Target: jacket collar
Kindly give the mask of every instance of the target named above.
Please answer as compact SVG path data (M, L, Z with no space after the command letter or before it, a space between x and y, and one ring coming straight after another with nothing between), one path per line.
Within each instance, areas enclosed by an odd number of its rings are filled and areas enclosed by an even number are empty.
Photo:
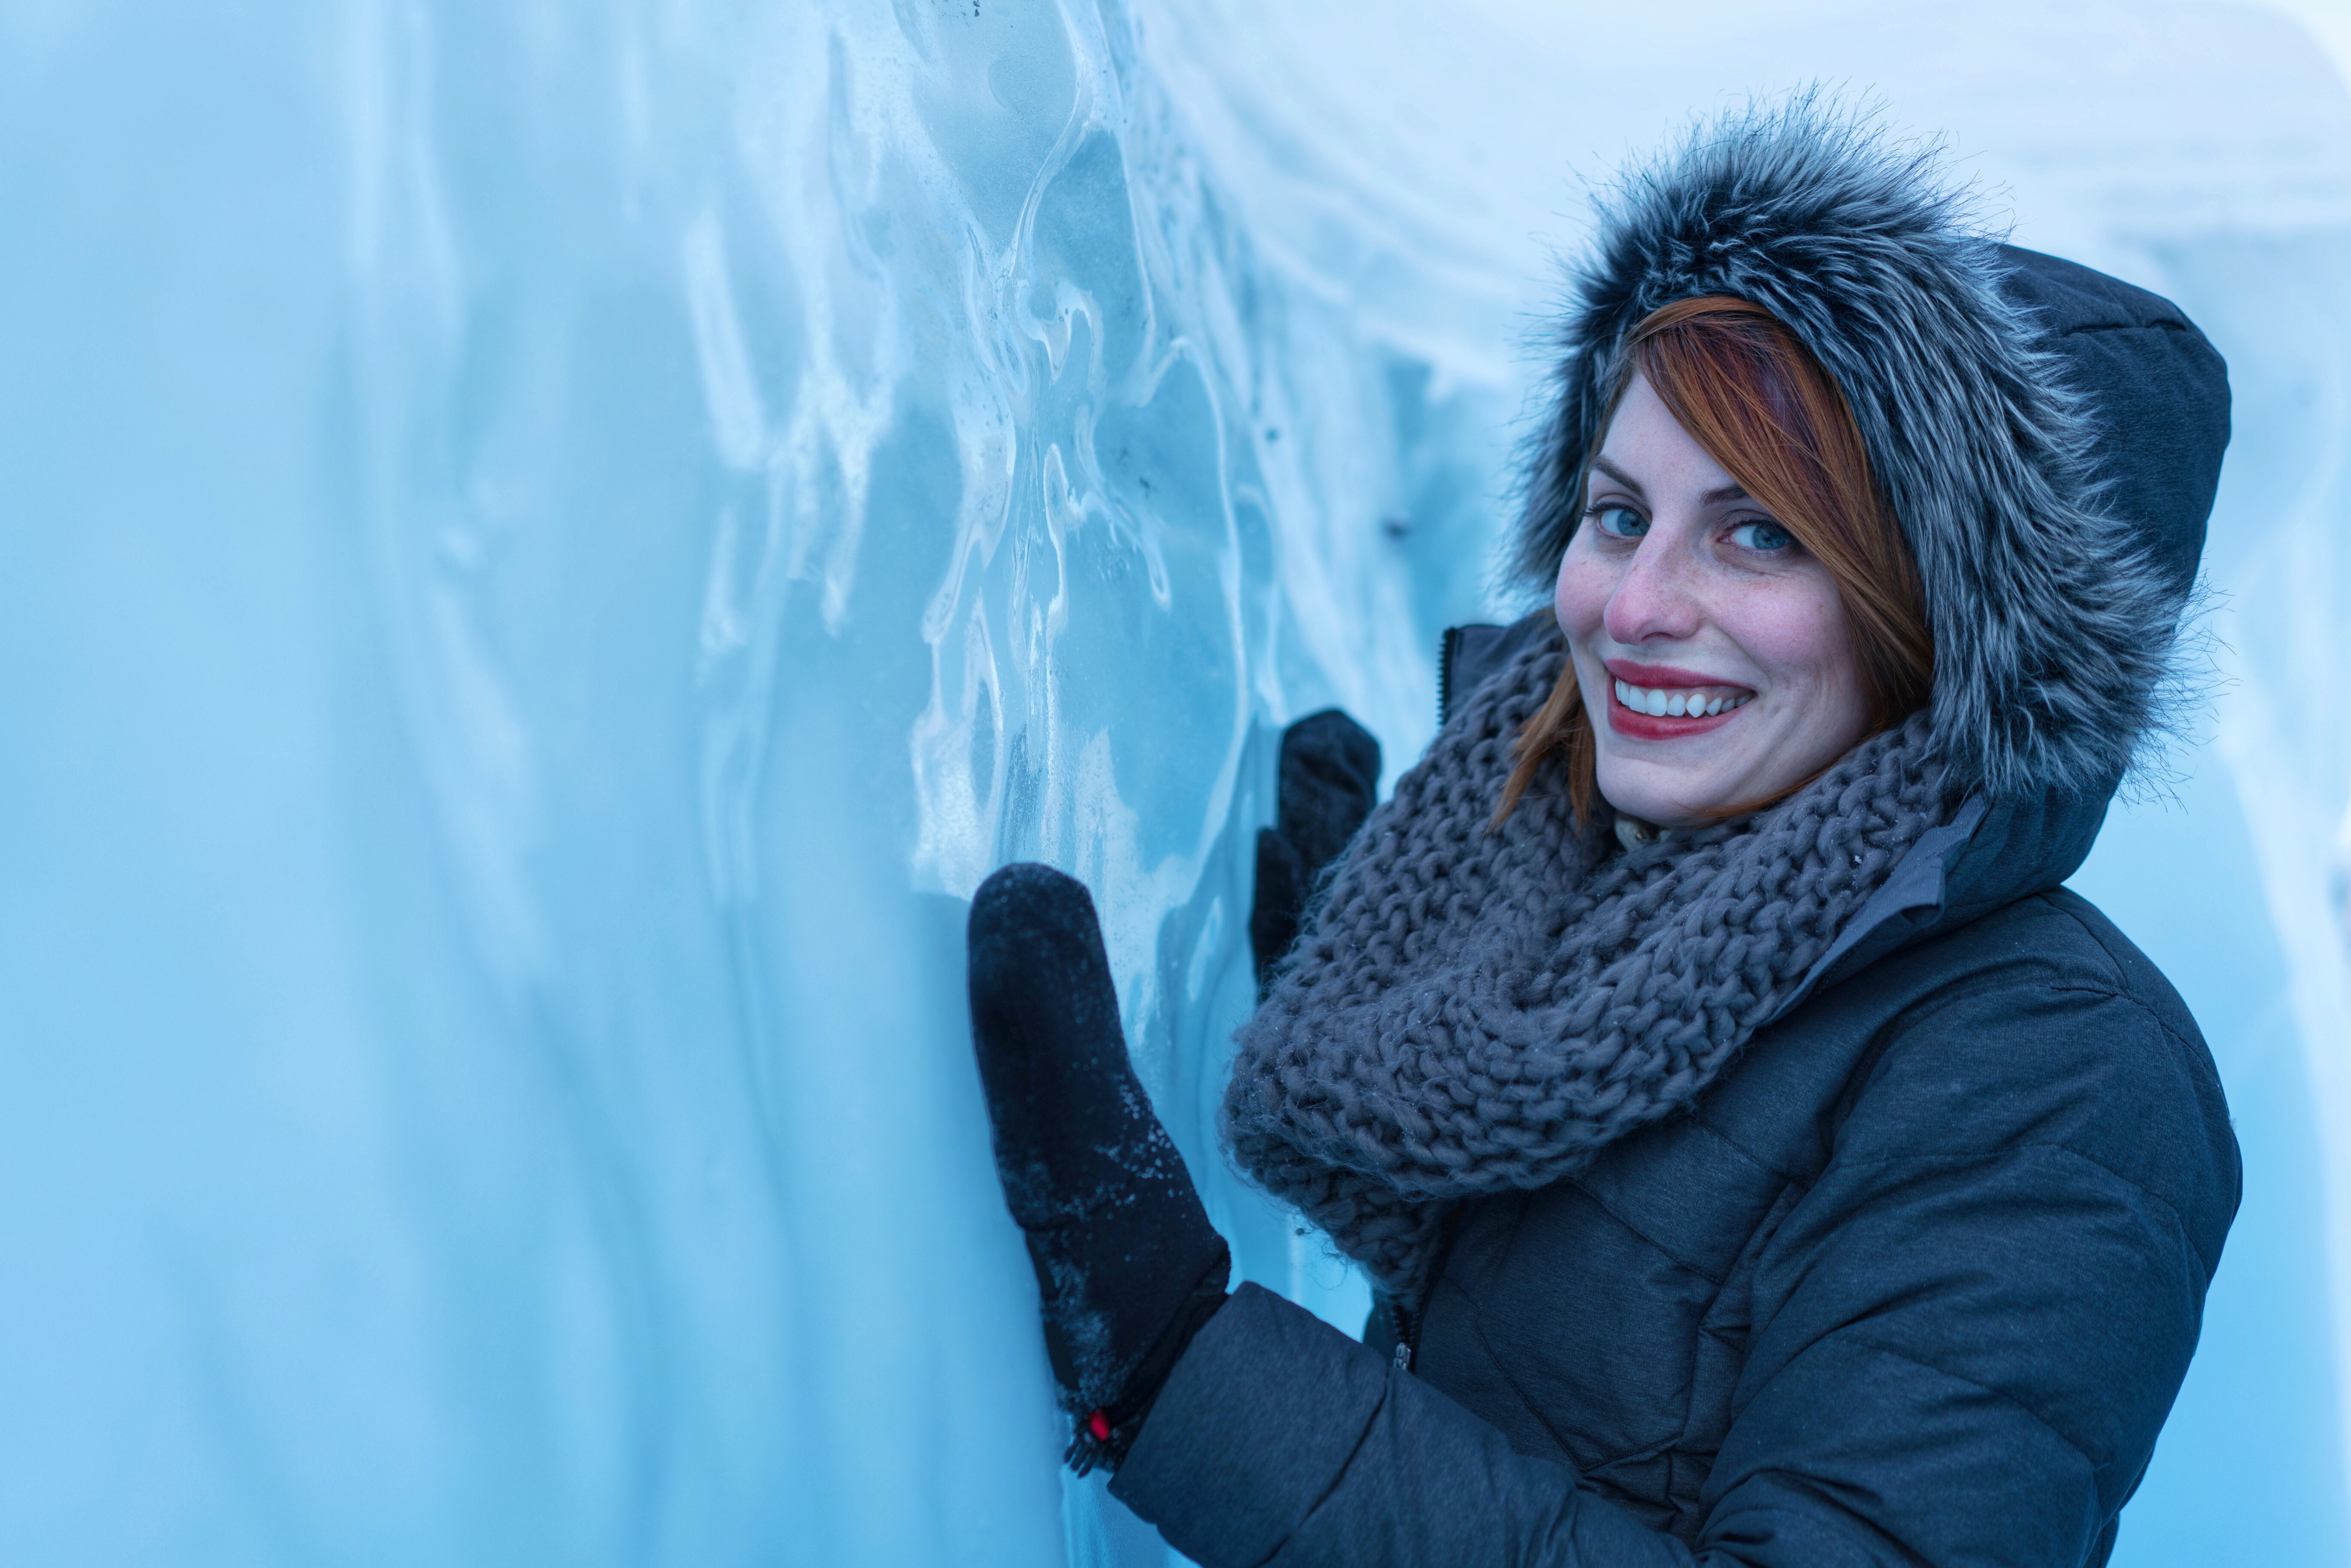
M1782 1020L1810 998L1875 963L1938 935L1959 928L2002 906L2061 885L2084 862L2103 823L2112 789L2080 795L2053 791L2035 797L1995 802L1978 793L1967 798L1949 823L1922 835L1765 1024Z

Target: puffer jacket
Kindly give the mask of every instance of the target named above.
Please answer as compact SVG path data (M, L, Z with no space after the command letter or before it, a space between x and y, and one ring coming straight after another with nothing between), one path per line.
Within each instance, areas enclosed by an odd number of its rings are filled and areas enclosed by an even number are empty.
M1914 534L1938 632L1937 723L1977 726L1978 750L1953 749L1987 783L1919 841L1694 1108L1625 1134L1571 1179L1463 1203L1418 1312L1383 1303L1361 1343L1259 1288L1243 1287L1182 1355L1112 1488L1207 1568L1687 1565L2103 1564L2197 1343L2203 1301L2240 1197L2240 1164L2217 1074L2193 1019L2166 979L2096 908L2062 885L2090 850L2157 675L2112 649L2102 678L2139 682L2116 700L2116 735L2052 736L2096 696L2062 691L2065 639L2125 637L2153 612L2092 601L2041 651L2010 649L2032 695L1946 689L1952 618L2002 581L1996 561L1971 588ZM2143 535L2137 578L2066 592L2147 593L2151 571L2174 616L2195 563L2227 434L2226 373L2208 344L2168 302L2067 263L2003 248L1998 287L2033 330L2038 374L2057 364L2090 407L2102 517ZM1469 693L1542 629L1547 613L1447 638L1449 694ZM1682 265L1703 246L1685 245L1662 292L1766 292ZM1565 410L1564 467L1593 436ZM1808 337L1855 401L1855 370ZM1555 560L1564 534L1530 545L1530 561ZM1630 319L1659 301L1628 290L1619 313ZM2040 701L2029 735L2008 720ZM1896 435L1871 437L1881 470Z
M1793 1004L1688 1115L1623 1139L1579 1178L1465 1207L1416 1335L1400 1351L1384 1306L1360 1344L1259 1289L1245 1286L1181 1361L1113 1490L1202 1564L2102 1564L2195 1345L2204 1295L2239 1198L2239 1161L2213 1063L2186 1008L2155 967L2090 904L2061 886L2095 839L2105 801L2075 798L1992 809L1978 800L1914 849Z

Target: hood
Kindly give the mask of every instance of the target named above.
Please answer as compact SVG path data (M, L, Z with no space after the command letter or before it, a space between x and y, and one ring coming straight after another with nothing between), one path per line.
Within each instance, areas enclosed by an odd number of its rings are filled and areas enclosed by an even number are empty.
M1529 586L1548 585L1581 515L1577 481L1599 431L1608 371L1625 333L1654 309L1679 298L1721 293L1760 304L1789 327L1836 381L1854 413L1878 483L1917 561L1937 657L1929 716L1935 747L1970 791L2032 815L2045 795L2069 817L2103 805L2128 768L2172 723L2178 703L2177 643L2230 429L2225 364L2184 313L2159 297L2069 262L2002 245L1972 223L1965 195L1943 182L1932 153L1894 145L1864 121L1803 97L1703 124L1651 164L1633 170L1602 203L1596 235L1560 327L1553 405L1531 443L1513 574Z

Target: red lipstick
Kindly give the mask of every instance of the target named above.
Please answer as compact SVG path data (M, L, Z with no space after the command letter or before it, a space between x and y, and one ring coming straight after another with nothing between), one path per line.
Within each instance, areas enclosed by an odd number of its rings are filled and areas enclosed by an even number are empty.
M1731 706L1711 715L1658 715L1627 706L1617 696L1617 683L1655 690L1670 691L1704 689L1719 694L1751 699L1752 689L1673 666L1648 665L1627 660L1613 659L1603 663L1611 678L1605 715L1612 731L1628 737L1646 740L1671 740L1702 734L1727 723L1740 709Z
M1729 722L1740 710L1730 709L1713 715L1700 717L1656 716L1628 708L1614 696L1613 687L1607 704L1606 716L1611 729L1628 737L1648 740L1664 740L1680 738L1704 733Z
M1655 688L1717 687L1741 693L1750 693L1751 688L1674 666L1651 665L1617 658L1603 661L1604 666L1612 676L1634 685Z

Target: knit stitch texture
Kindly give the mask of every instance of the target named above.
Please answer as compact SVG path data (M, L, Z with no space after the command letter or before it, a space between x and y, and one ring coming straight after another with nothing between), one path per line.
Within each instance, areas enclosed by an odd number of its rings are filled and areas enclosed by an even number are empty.
M1223 1132L1241 1169L1312 1219L1394 1295L1418 1297L1446 1211L1475 1193L1541 1187L1580 1170L1614 1140L1690 1104L1785 998L1909 847L1955 807L1923 715L1861 744L1799 793L1761 813L1621 852L1602 823L1577 830L1557 777L1539 782L1499 829L1489 823L1512 764L1511 742L1559 677L1566 650L1555 628L1476 693L1360 833L1265 1002L1245 1028L1224 1107Z

